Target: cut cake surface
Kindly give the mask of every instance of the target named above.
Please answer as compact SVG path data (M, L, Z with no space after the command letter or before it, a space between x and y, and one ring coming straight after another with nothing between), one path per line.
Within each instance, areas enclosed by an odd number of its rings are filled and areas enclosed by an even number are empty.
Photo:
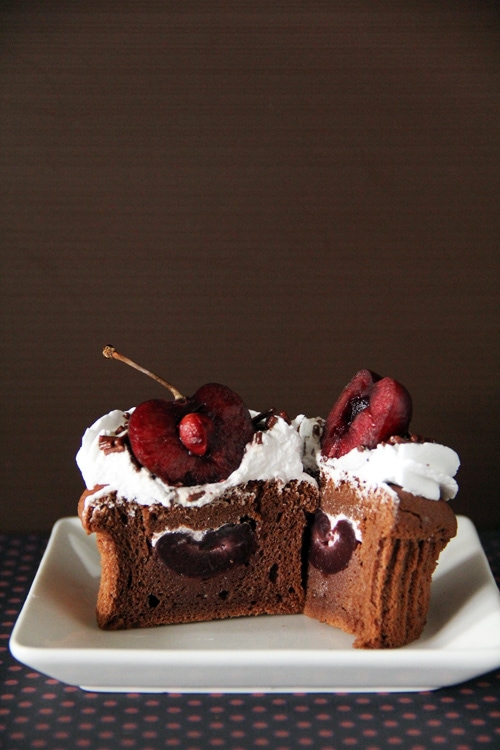
M96 532L102 572L97 604L97 621L100 628L112 630L219 619L240 616L267 614L290 614L302 612L305 599L303 549L307 519L318 505L318 492L314 484L303 481L251 481L227 491L218 498L201 507L145 505L118 497L116 492L86 491L79 502L79 514L86 532ZM190 576L173 571L158 554L158 540L166 533L190 530L195 534L219 529L227 524L232 528L242 523L250 528L254 545L246 560L231 569L212 576Z
M410 494L399 487L380 485L369 490L355 479L336 482L330 479L321 481L321 510L332 517L344 516L352 523L361 539L355 548L346 568L329 575L308 564L307 594L304 614L339 628L355 636L354 646L360 648L394 648L410 643L420 636L425 625L429 604L431 579L440 553L456 533L456 517L447 502L430 500Z

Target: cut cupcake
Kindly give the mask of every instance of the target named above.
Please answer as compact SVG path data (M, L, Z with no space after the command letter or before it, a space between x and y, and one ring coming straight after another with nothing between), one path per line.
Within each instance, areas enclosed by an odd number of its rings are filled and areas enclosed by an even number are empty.
M419 638L424 628L429 606L431 579L441 552L456 533L456 517L449 505L458 488L454 478L459 466L458 455L450 448L412 436L408 430L411 417L411 400L407 391L397 382L365 370L358 373L344 390L326 420L317 453L321 501L311 529L305 614L355 635L354 646L360 648L392 648L402 646Z
M222 386L210 384L199 389L192 401L180 396L168 406L146 402L135 409L110 412L86 431L77 458L87 489L79 501L79 514L85 531L96 534L102 569L97 605L97 622L101 628L114 630L266 614L289 614L302 612L305 602L303 547L306 523L318 504L317 482L302 467L303 444L296 427L283 415L250 413L236 394Z

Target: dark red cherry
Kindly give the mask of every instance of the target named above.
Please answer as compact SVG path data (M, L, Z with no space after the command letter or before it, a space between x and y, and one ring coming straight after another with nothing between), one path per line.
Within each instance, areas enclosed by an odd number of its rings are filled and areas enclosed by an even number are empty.
M131 449L138 462L168 484L190 486L225 480L240 464L247 444L253 437L254 429L249 411L239 396L225 386L218 384L207 384L199 389L193 397L168 401L156 399L142 403L132 413L129 422L129 438Z
M240 397L227 387L216 383L210 383L199 388L192 397L185 397L173 385L116 351L112 345L103 348L103 354L106 358L119 360L144 373L168 389L174 397L173 401L154 399L141 403L131 414L128 425L128 438L132 453L137 462L169 485L186 486L216 482L226 479L240 464L247 444L252 440L255 430L249 411Z
M247 563L258 547L256 537L249 523L244 522L236 524L227 524L216 530L206 531L200 540L195 539L192 534L185 532L166 532L158 541L156 545L157 553L165 565L180 575L193 578L210 578L227 572L241 565Z
M412 403L410 395L404 386L392 378L384 377L366 369L358 372L343 391L327 417L321 441L322 454L329 458L337 458L357 447L374 448L378 443L386 440L392 436L401 435L408 430L412 414Z
M317 510L315 516L311 531L311 537L309 553L309 561L315 568L328 575L342 571L347 567L354 551L358 544L353 527L348 520L339 520L332 529L328 516L322 510Z

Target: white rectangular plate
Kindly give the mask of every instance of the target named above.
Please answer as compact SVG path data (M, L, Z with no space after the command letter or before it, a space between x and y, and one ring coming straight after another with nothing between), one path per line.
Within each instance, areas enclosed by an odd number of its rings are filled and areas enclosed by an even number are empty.
M461 682L500 667L500 595L472 522L460 516L458 534L443 552L433 579L430 610L425 631L417 642L396 650L353 650L353 638L336 629L301 615L267 616L116 632L99 631L94 617L101 565L94 538L86 536L78 518L63 518L57 522L29 594L11 635L10 648L15 659L60 681L95 691L114 692L387 692L429 690Z

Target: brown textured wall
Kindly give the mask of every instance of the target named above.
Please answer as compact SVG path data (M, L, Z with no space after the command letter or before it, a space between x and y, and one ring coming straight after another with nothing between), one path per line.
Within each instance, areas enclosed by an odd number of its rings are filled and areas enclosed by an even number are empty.
M496 488L499 348L497 287L499 227L500 17L493 3L485 2L184 2L48 2L3 2L0 19L2 320L2 474L0 529L48 529L59 516L74 515L82 484L73 459L84 428L102 413L158 395L160 388L123 365L102 359L101 348L107 342L168 378L188 393L211 379L235 388L252 408L281 407L292 413L325 414L347 380L362 366L403 380L414 396L414 429L453 445L462 455L461 492L453 507L483 527L500 525L500 505Z

